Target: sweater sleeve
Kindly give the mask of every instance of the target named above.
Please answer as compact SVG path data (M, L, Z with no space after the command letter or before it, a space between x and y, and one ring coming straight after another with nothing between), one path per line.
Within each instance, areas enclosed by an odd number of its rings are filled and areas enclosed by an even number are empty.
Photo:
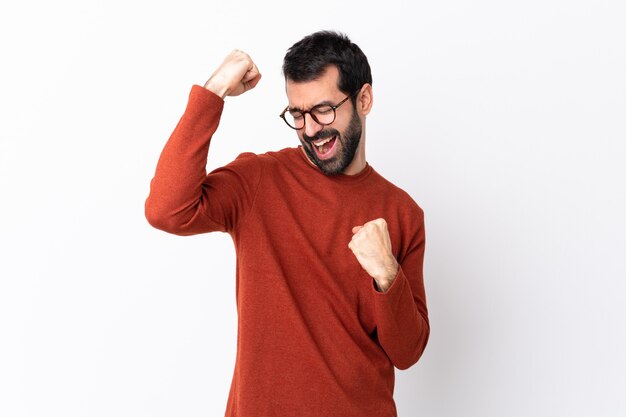
M218 126L224 103L223 99L199 85L192 85L186 109L169 138L159 158L154 176L150 183L150 192L145 202L145 215L149 223L155 228L174 234L183 236L216 231L231 232L235 229L251 208L260 178L261 168L257 155L250 153L242 153L232 162L207 174L206 166L210 141Z
M421 356L425 348L429 337L430 331L423 279L423 261L425 249L425 235L423 211L419 209L420 216L411 238L408 248L402 259L398 259L399 265L398 272L391 286L384 293L377 291L372 283L372 290L374 294L375 318L379 342L396 368L402 370L407 369L416 363Z

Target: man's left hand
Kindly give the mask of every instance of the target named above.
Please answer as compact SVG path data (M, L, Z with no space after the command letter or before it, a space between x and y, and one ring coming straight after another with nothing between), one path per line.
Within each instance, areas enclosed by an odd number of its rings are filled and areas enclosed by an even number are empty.
M361 226L356 226L352 228L353 236L348 245L365 271L374 278L379 288L382 292L386 292L391 285L397 274L399 266L392 252L391 242L386 222L382 217L368 222Z

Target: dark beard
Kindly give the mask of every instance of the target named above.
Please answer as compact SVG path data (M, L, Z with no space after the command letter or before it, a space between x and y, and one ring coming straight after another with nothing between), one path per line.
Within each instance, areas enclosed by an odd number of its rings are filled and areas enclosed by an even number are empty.
M307 136L304 132L302 142L304 150L309 157L322 172L327 175L336 175L343 172L351 163L356 153L362 132L362 125L358 113L354 110L350 122L343 135L335 129L328 129L322 130L312 137ZM312 141L332 137L336 135L336 140L340 142L341 148L339 152L332 158L328 160L320 160L313 149Z

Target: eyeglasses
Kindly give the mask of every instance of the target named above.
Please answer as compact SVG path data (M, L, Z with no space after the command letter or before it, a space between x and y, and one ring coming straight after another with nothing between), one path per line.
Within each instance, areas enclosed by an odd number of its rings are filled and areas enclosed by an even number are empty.
M294 109L290 110L288 105L285 109L279 116L283 119L288 126L295 130L299 130L305 127L305 116L308 112L313 119L317 123L321 125L328 125L334 122L336 115L336 110L353 95L349 95L336 105L321 104L314 107L307 111L296 110Z

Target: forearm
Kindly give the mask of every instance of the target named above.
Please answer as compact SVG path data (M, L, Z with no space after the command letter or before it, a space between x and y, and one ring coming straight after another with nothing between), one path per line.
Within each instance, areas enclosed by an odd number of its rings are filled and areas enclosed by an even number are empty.
M416 300L408 279L404 274L403 267L399 267L397 275L385 292L375 292L375 311L379 342L395 366L399 369L406 369L416 363L422 354L429 338L430 328L424 300Z

